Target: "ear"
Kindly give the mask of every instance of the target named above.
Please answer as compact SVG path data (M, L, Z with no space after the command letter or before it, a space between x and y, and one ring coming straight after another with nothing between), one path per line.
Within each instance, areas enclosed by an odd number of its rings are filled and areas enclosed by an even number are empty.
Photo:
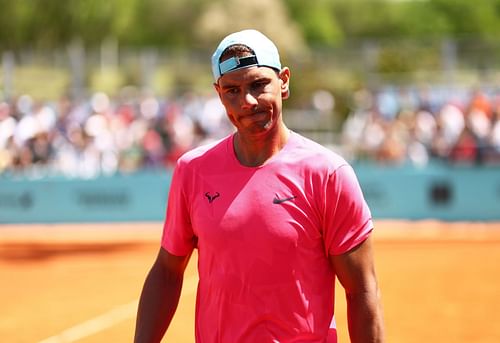
M218 83L214 82L216 83L213 83L214 88L219 95L220 92L220 85L219 87Z
M218 95L222 102L221 93L220 87L218 83L219 82L214 82L216 83L213 83L214 88L216 91Z
M290 82L290 70L288 67L284 67L280 72L279 75L281 86L281 91L282 97L283 99L287 99L289 97L290 93L290 88L289 90Z

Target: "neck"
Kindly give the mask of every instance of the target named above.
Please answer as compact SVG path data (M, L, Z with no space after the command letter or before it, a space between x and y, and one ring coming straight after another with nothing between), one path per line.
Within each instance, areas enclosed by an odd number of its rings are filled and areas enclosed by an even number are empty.
M242 165L250 167L255 167L263 165L268 160L282 149L287 143L290 133L287 127L283 124L275 133L262 137L249 137L238 132L235 134L233 144L235 153L237 158Z

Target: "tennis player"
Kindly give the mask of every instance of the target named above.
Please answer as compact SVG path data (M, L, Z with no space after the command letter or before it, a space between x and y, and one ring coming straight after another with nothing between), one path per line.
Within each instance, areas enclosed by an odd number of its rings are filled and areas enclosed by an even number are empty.
M288 67L282 67L277 47L263 34L254 30L245 30L231 34L222 40L212 57L214 86L236 131L218 142L192 150L178 160L170 189L163 234L159 253L146 279L139 303L135 337L135 343L160 342L175 313L182 287L184 270L194 249L198 249L199 280L195 316L195 337L197 343L246 343L297 342L332 343L337 341L334 313L334 287L336 276L345 290L348 310L348 325L351 342L384 342L384 334L379 291L372 252L372 219L353 169L343 158L322 146L288 129L283 120L282 101L288 98L291 73Z

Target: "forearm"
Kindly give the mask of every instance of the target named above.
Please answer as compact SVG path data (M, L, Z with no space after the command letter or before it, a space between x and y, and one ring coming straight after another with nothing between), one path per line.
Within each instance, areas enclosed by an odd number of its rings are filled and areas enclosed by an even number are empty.
M381 343L385 341L384 337L383 318L378 290L371 292L365 292L361 293L347 294L347 309L349 333L350 337L352 343Z
M166 331L173 317L179 301L182 285L182 276L169 273L155 265L149 273L146 279L141 295L139 303L136 326L134 343L159 343Z

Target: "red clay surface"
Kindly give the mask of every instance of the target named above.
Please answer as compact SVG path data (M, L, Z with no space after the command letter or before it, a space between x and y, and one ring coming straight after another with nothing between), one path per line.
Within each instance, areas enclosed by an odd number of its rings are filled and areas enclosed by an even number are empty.
M17 343L33 343L82 342L91 343L114 342L132 342L136 304L145 277L156 255L160 237L161 223L137 223L131 224L31 225L0 225L0 337L2 342ZM496 323L498 319L500 276L498 264L500 260L500 223L444 223L432 221L405 222L399 221L378 221L376 225L375 242L377 270L383 295L383 302L388 342L420 343L424 342L491 343L500 341L500 326ZM195 255L188 268L181 302L171 327L163 342L193 343L193 318L196 282ZM340 285L337 290L337 318L340 342L347 342L344 299Z

